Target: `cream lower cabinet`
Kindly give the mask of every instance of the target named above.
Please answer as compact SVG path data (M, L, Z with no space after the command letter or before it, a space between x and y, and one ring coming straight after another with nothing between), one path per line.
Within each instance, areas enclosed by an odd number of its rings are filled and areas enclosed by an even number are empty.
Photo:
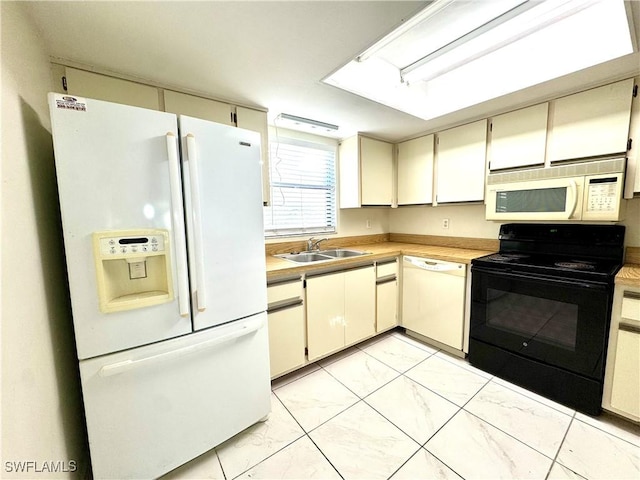
M398 284L398 264L396 258L391 262L381 262L377 264L376 269L376 332L381 332L397 326L398 321L399 291Z
M289 281L272 284L267 289L269 302L268 313L268 321L271 379L305 365L305 349L306 341L305 314L303 300L303 284L301 279L297 278Z
M640 421L640 289L628 287L617 286L615 290L607 359L603 400L603 408L636 421Z
M307 331L308 359L311 361L339 350L370 336L375 333L375 291L376 285L375 266L370 265L343 271L307 277L306 284Z

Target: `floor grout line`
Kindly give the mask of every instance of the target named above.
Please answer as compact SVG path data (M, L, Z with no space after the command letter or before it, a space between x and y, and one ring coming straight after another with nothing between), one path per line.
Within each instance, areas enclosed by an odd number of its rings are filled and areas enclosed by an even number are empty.
M419 349L428 355L404 371L395 367L366 351L367 347L372 347L387 338L394 338L414 348L420 348L410 342L403 340L404 335L400 332L394 335L395 330L391 330L376 341L366 340L366 346L354 345L351 352L323 365L319 364L326 358L313 363L317 368L272 390L274 395L301 429L303 434L239 474L236 478L264 462L306 436L339 476L344 479L343 475L311 436L313 432L330 422L361 402L381 417L384 421L392 426L417 445L418 449L399 465L388 477L391 478L404 468L422 450L461 478L463 478L456 469L444 462L427 448L427 444L447 426L452 420L463 412L492 427L503 434L551 461L545 477L548 478L555 464L570 471L574 471L557 461L571 427L579 421L610 436L628 443L634 444L628 440L590 423L579 419L575 410L568 413L529 396L522 392L510 387L507 381L501 382L495 380L499 377L481 375L444 355L438 355L437 358L483 379L484 383L460 406L445 396L406 375L443 350L437 349L433 352L425 349ZM507 389L523 399L531 400L541 408L547 407L557 413L571 417L554 456L546 455L526 442L467 409L470 403L490 384ZM370 403L370 397L402 377L409 380L458 408L423 444L419 442ZM292 412L279 397L277 391L284 386L290 385L320 370L324 370L334 380L357 398L355 402L347 406L323 422L307 431ZM370 392L360 395L331 372L328 367L348 358L359 352L364 352L368 359L372 359L390 369L395 373L394 377L378 386ZM225 479L229 480L222 466L221 460L216 452L217 459ZM394 355L392 347L389 355Z

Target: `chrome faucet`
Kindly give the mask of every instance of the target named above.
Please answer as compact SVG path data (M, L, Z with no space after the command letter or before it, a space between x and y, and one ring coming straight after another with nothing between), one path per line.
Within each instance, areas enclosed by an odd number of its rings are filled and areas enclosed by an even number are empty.
M319 246L320 242L328 240L327 238L317 239L313 237L311 237L307 242L307 251L315 251L319 250Z

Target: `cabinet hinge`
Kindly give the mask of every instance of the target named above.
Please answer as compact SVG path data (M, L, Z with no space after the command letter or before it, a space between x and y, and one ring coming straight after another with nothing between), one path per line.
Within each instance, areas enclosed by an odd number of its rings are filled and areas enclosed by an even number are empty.
M638 93L638 85L634 85L633 92L633 97L637 97Z
M304 350L304 355L307 356L308 356L308 349L306 346Z
M63 76L61 77L62 87L65 92L67 92L68 89L67 84L67 80L66 76Z
M307 287L307 280L305 280L307 279L303 280L303 289Z
M628 140L627 147L627 151L631 150L632 146L632 138L629 138Z
M231 123L237 126L237 114L235 112L231 112Z
M493 125L491 122L489 125L489 131L492 132L492 129Z

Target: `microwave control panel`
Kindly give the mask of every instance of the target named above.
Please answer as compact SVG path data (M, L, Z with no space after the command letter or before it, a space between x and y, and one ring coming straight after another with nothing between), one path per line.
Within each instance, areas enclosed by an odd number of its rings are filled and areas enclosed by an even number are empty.
M583 208L582 220L618 221L623 218L624 211L622 198L623 180L623 173L609 173L611 174L590 175L585 178L585 196Z

